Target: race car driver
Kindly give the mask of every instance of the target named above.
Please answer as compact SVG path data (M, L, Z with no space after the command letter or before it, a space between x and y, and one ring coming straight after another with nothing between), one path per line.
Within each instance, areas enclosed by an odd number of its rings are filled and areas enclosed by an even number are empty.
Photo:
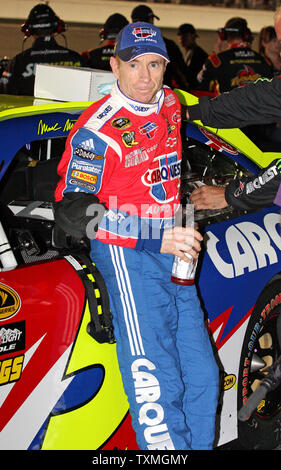
M266 80L258 80L257 82L221 95L212 99L205 97L199 98L199 104L187 108L187 117L192 120L201 120L203 124L216 128L225 128L242 127L252 124L267 124L281 121L281 77L276 77L270 81ZM204 209L219 209L230 205L238 209L256 209L274 204L280 205L279 187L281 182L280 159L273 161L256 175L241 180L237 179L230 182L226 187L212 186L202 186L193 191L189 199L197 210ZM279 17L280 26L281 28L281 17Z
M112 70L117 80L111 93L85 111L71 131L58 170L61 178L56 190L56 221L63 228L76 226L78 233L83 226L91 240L91 257L105 279L110 299L119 364L125 390L129 401L133 424L140 449L161 450L212 449L218 393L218 372L195 286L181 286L170 281L174 254L185 260L185 252L196 258L200 250L201 234L192 227L174 226L175 214L179 205L179 194L181 151L180 125L181 115L178 99L172 90L162 86L165 68L169 59L160 30L153 24L138 22L127 25L117 36L115 54L111 59ZM94 233L97 219L91 222L90 217L96 210L96 200L105 205L95 238Z

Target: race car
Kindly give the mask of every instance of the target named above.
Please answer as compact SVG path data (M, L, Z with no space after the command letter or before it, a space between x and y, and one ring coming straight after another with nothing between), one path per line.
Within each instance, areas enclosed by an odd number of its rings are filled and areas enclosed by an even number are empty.
M109 302L104 280L88 257L87 243L66 240L63 247L58 243L53 216L54 189L58 180L56 168L63 151L66 137L79 116L90 102L51 102L1 95L0 114L0 201L1 205L0 232L0 404L1 410L0 449L53 450L138 450L136 440L118 366ZM235 441L243 449L274 449L281 442L280 409L280 387L266 396L248 420L241 422L237 419L237 413L264 377L266 370L280 354L280 333L277 326L281 306L281 239L279 231L280 216L278 207L274 206L253 212L239 212L231 208L196 213L196 220L204 238L204 245L197 268L196 282L221 374L221 386L217 417L218 424L215 448L222 448ZM277 154L263 152L238 129L220 130L206 128L200 123L183 122L183 138L182 200L186 203L191 190L200 184L226 184L229 179L255 173L275 158ZM182 104L192 104L196 97L177 90Z

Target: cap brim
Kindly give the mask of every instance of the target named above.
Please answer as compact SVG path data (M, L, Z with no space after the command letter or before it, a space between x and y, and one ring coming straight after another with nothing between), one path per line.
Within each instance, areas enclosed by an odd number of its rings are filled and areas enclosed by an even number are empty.
M130 47L117 52L117 54L121 60L125 62L129 62L143 55L151 54L155 54L160 56L166 60L168 62L170 62L168 55L164 54L162 49L157 48L155 47L152 51L151 47L140 47L138 48L134 46L135 47Z

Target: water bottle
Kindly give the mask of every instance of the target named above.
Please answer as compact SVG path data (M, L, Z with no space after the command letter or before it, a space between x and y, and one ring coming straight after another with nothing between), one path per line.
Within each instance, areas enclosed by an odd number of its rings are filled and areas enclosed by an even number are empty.
M171 281L177 284L184 285L193 285L195 281L195 276L197 264L198 260L193 258L190 254L186 253L185 254L189 259L190 257L190 262L187 262L181 259L177 256L175 256L172 268Z
M193 285L195 281L195 276L198 259L194 259L189 253L184 253L190 260L190 262L186 262L177 256L174 257L173 267L172 265L171 281L177 284L182 285ZM185 225L188 226L194 227L194 209L193 205L188 204L186 207L184 219L185 219Z

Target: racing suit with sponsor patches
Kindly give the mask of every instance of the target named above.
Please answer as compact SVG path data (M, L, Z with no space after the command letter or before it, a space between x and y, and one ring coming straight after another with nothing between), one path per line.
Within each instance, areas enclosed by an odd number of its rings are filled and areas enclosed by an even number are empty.
M168 87L159 91L156 103L144 104L126 98L115 84L111 93L84 112L70 133L58 171L61 177L56 193L56 200L60 201L71 192L94 194L107 208L100 224L95 238L91 240L91 257L104 277L110 298L117 348L118 359L125 391L128 397L133 424L140 449L178 449L211 449L213 444L218 390L218 372L195 286L178 286L170 281L173 256L168 254L160 254L162 230L174 224L174 216L179 204L180 164L181 160L180 107L176 96ZM90 239L91 223L86 230Z
M265 168L260 171L257 175L238 180L233 180L226 186L225 197L228 204L240 210L258 209L275 204L280 206L280 194L277 199L278 193L281 194L279 190L281 181L281 159L276 159Z
M215 53L211 54L206 61L202 69L197 76L198 84L198 89L213 92L222 93L245 85L255 81L261 77L272 78L273 74L269 66L262 56L248 47L246 43L235 43L225 50L217 54Z

